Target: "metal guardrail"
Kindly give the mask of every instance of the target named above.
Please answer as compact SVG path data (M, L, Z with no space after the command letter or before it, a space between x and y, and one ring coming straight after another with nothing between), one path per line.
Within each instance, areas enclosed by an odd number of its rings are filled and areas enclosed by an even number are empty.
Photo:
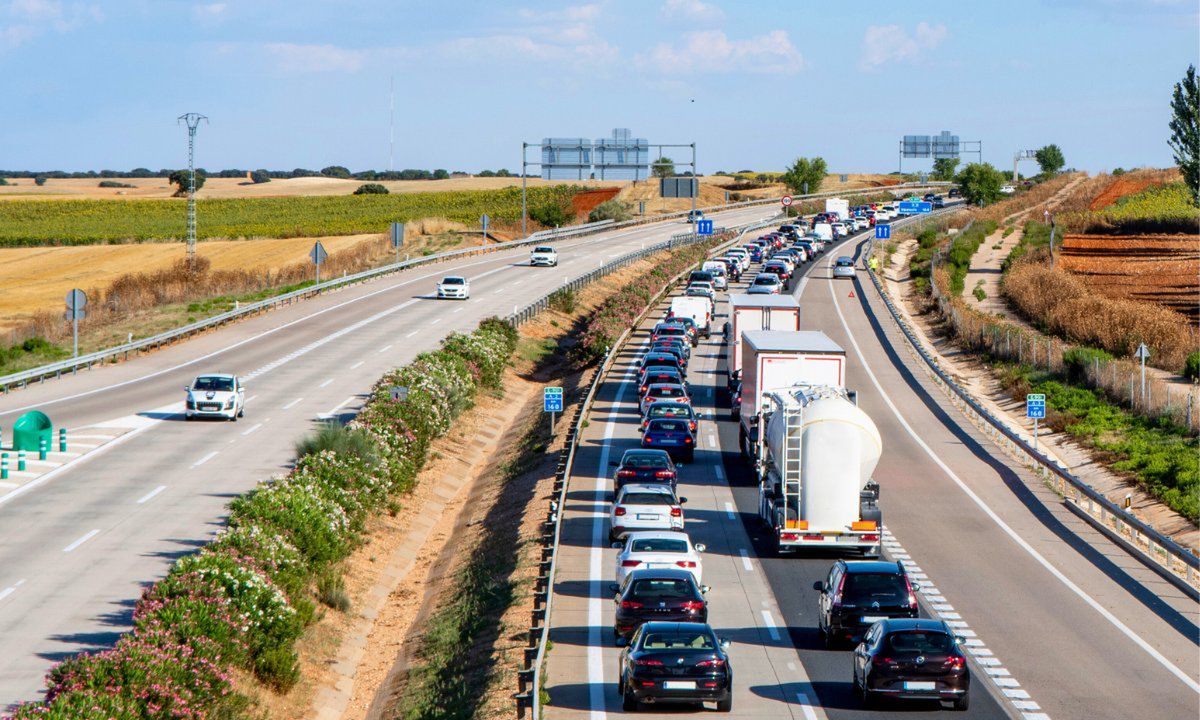
M633 329L655 308L658 302L689 269L673 277L664 285L664 289L651 300L630 329L625 330L608 350L594 375L584 398L575 406L574 413L557 466L552 491L556 499L551 501L541 536L542 545L539 572L534 584L534 603L528 646L524 650L525 667L518 671L518 692L515 696L518 718L524 718L526 710L530 710L533 720L541 720L541 699L542 673L550 630L554 578L557 570L557 557L561 532L561 517L582 422L598 388L604 380L618 351L623 347ZM763 222L743 227L736 236L714 248L714 254L736 242L748 232L765 227L774 222ZM656 251L669 247L683 236L677 236L659 246ZM649 253L648 248L625 256L635 259ZM689 239L685 244L697 242ZM687 233L688 238L697 237Z
M133 353L148 351L241 318L369 279L419 266L540 243L654 223L687 216L688 210L617 222L609 220L536 232L523 239L497 245L448 251L394 263L333 279L247 305L158 334L70 359L48 364L0 377L0 392L5 394L15 387L24 387L29 383L76 372L81 368L90 368L94 365L126 359ZM826 192L794 197L798 200L937 186L942 183L910 183L884 187ZM699 209L715 212L780 202L778 198L767 198Z
M996 444L1006 449L1015 457L1022 458L1062 497L1069 508L1091 525L1116 541L1193 598L1200 599L1200 557L1125 510L1034 447L1006 425L944 371L899 312L876 274L868 268L868 272L889 313L907 340L911 348L924 362L937 384L943 388L959 408L976 422ZM870 242L865 256L870 256Z

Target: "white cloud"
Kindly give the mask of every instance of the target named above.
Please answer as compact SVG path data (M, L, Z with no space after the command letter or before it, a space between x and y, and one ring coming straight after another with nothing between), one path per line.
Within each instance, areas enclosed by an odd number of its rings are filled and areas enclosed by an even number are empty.
M89 21L100 21L103 16L99 5L77 2L66 4L58 0L11 0L0 4L0 50L19 47L47 31L65 33L74 30Z
M925 22L920 22L911 34L899 25L869 26L864 35L859 65L862 71L873 71L890 62L912 62L920 59L925 51L934 49L948 37L948 31L944 25L932 26Z
M723 11L714 4L702 2L702 0L665 0L661 10L661 14L672 19L684 19L696 22L704 22L708 23L720 21L724 16Z
M265 45L265 49L272 57L278 69L288 72L302 73L339 71L344 72L355 72L362 67L367 58L368 51L362 50L341 48L331 45L313 45L286 43L270 43Z
M666 75L676 75L700 73L745 72L761 74L796 74L804 68L803 57L790 40L785 30L775 30L761 36L744 40L730 40L722 30L686 33L683 44L659 43L647 54L638 57L638 63L643 69Z

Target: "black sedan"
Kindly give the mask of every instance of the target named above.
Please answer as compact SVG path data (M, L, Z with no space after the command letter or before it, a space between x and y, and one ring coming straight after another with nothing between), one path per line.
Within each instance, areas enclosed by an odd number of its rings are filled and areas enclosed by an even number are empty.
M732 711L732 669L727 651L729 640L718 639L711 627L701 622L648 622L640 627L621 654L618 685L624 711L638 710L642 703L675 702L696 703L715 702L718 712Z
M704 593L708 589L696 583L694 575L690 571L682 569L638 569L627 575L623 585L610 584L616 606L614 626L614 635L619 641L628 640L643 623L654 621L683 622L707 622L708 609Z
M646 450L629 449L623 455L620 462L610 462L610 466L616 467L617 471L614 480L614 489L618 490L626 484L639 483L659 483L670 484L672 488L676 487L678 478L676 468L669 454L663 450L653 449Z
M882 698L931 699L952 702L955 710L967 710L969 705L970 672L959 640L943 620L915 619L887 619L874 624L854 652L853 681L855 691L869 710Z

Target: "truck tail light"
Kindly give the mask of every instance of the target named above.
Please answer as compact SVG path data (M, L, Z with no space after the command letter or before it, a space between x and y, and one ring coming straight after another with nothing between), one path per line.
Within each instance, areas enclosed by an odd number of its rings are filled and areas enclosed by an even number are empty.
M865 534L861 536L861 540L868 542L878 542L880 536L877 534Z
M797 541L800 538L798 533L785 532L780 534L780 538L782 541L793 542Z
M801 538L805 541L823 541L825 538L825 536L819 533L813 534L804 534Z

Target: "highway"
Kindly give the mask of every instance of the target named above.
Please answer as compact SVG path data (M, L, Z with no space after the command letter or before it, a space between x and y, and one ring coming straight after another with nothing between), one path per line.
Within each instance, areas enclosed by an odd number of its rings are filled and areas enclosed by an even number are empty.
M144 587L164 575L172 561L204 544L220 527L228 500L290 466L295 441L313 428L319 414L353 414L374 382L385 372L432 348L451 331L472 329L483 317L505 314L616 257L688 229L682 222L672 221L557 242L561 260L559 268L530 268L526 247L407 270L263 314L121 364L96 369L0 396L0 423L7 431L20 413L37 407L77 438L119 430L120 438L62 471L15 487L0 486L0 708L39 696L45 671L56 661L81 651L105 648L130 627L133 606ZM197 373L230 371L246 377L248 405L240 422L182 422L183 389ZM438 278L459 273L472 280L469 301L438 301L431 296ZM771 216L775 208L750 207L712 215L718 226L747 224Z
M883 435L884 455L876 472L886 528L885 555L904 560L921 584L921 612L950 621L967 640L974 680L969 717L1068 718L1193 718L1200 714L1198 605L1068 512L1040 482L1009 460L948 403L907 350L868 278L831 280L830 259L855 252L862 235L822 255L793 290L802 307L802 329L823 331L848 351L848 383ZM851 692L849 650L824 650L817 635L815 581L824 578L833 557L772 557L757 519L758 496L751 472L739 457L737 427L729 418L722 342L715 336L695 351L689 377L702 413L696 461L681 472L680 494L690 499L684 510L692 540L706 543L705 583L710 585L710 624L730 640L735 682L734 718L845 718L903 716L937 712L937 705L897 705L874 714L863 711ZM607 514L611 472L606 463L637 443L635 393L627 374L659 313L640 327L600 389L577 453L565 514L551 634L547 688L552 718L601 717L621 710L616 688L618 649L611 640L614 550L607 549Z

